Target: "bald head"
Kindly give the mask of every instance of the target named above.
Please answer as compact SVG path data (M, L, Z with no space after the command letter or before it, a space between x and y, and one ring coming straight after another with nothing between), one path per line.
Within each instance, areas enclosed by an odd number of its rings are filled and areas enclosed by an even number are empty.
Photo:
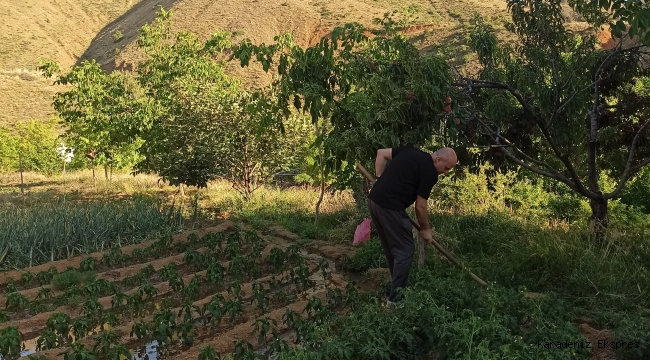
M454 150L448 147L439 149L432 153L432 157L434 165L439 173L443 173L445 174L455 166L457 162L457 156Z

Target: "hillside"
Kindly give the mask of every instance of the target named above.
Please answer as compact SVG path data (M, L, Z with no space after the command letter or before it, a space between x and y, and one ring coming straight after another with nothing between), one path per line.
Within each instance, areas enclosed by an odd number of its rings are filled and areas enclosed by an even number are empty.
M418 19L415 26L409 32L418 47L425 51L434 51L437 44L458 44L459 48L454 55L459 62L470 61L461 31L474 11L492 18L495 26L501 29L500 20L508 17L505 0L462 0L451 2L436 0L414 0L406 2L394 0L239 0L230 2L209 0L28 0L23 1L1 0L0 6L0 98L0 126L31 118L48 119L51 111L51 96L62 89L51 82L17 69L34 69L39 63L39 58L55 59L66 69L85 59L96 59L106 70L131 69L141 56L135 46L139 28L154 19L159 5L173 9L175 28L189 30L206 38L218 28L239 33L237 40L248 37L255 43L271 43L275 35L287 31L293 32L299 45L306 46L315 43L335 26L354 21L371 27L373 19L393 10L408 12ZM249 85L259 85L267 82L270 78L256 66L242 70L238 64L229 64L228 70ZM572 17L567 11L567 17L573 21Z

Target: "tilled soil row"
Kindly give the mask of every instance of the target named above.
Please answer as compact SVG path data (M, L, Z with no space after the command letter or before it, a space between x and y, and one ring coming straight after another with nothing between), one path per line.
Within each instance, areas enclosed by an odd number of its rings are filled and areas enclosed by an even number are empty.
M216 339L193 345L190 349L179 354L170 356L169 359L197 359L201 348L207 346L211 347L220 354L228 354L234 352L234 344L236 340L244 339L253 345L256 350L262 347L257 341L258 334L253 334L255 318L248 321L237 325L231 330L225 333L219 335ZM283 320L287 308L298 313L302 317L306 316L303 312L309 300L301 300L285 306L275 309L264 315L277 322L276 330L281 333L287 330L287 326ZM333 273L330 282L338 288L343 289L346 287L347 283L340 274ZM319 298L324 303L326 300L326 290L320 290L313 293L312 295Z
M111 329L120 335L119 343L128 344L136 341L130 335L132 328L136 321L129 321L129 322ZM32 355L44 356L47 359L63 359L62 348L60 348L38 352ZM247 303L252 297L252 286L253 282L242 284L241 290L247 295L241 299ZM95 336L90 336L77 341L87 348L92 348L95 343ZM200 308L205 304L210 302L215 293L205 297L192 303ZM310 274L316 271L318 267L316 264L310 263L308 267ZM270 280L273 275L270 275L254 280L261 283ZM136 319L140 321L152 322L153 318L153 314L144 318ZM219 293L227 300L231 297L227 290ZM176 314L181 311L185 307L178 307L171 310ZM193 316L197 317L200 315L193 309ZM304 300L304 304L300 309L301 311L308 302ZM239 327L239 325L235 325L235 329ZM249 326L249 332L251 331Z
M40 313L32 317L25 319L13 320L0 324L0 330L10 326L15 326L24 335L26 339L33 337L45 328L45 323L50 316L56 313L65 313L73 319L79 315L81 309L77 306L64 305L52 311ZM173 293L173 290L166 281L153 286L158 290L156 298L161 298ZM169 263L172 259L180 256L181 264L184 253L167 258L155 260L157 266L161 268ZM108 310L112 308L111 299L112 301L112 295L97 299L104 309ZM257 262L263 262L266 257L270 254L271 249L277 245L271 244L267 244L265 248L261 251L261 255ZM195 275L206 276L206 270L182 276L183 282L187 283L193 279ZM135 287L125 292L126 296L132 294L138 291L138 287ZM227 269L230 264L229 260L228 262L222 262L222 266ZM134 265L130 267L140 266L144 267L150 263ZM202 250L207 251L207 247Z
M42 271L46 271L51 267L55 267L59 273L63 272L69 267L79 268L82 261L87 258L91 257L99 261L106 254L110 252L109 250L99 252L95 252L90 254L80 255L69 258L46 263L36 266L19 270L14 270L0 273L0 287L6 286L9 279L16 281L21 280L21 276L25 273L30 272L36 274ZM236 227L232 221L224 220L215 226L195 231L172 236L172 243L185 242L190 234L195 233L201 237L210 233L216 233L234 230ZM143 249L148 247L155 243L155 239L140 243L121 247L122 254L131 255L135 249Z
M179 266L184 265L184 253L160 259L153 260L145 263L131 265L126 267L107 271L97 275L97 279L105 279L112 282L122 281L128 277L135 275L141 270L152 264L155 271L159 271L163 267L172 262ZM53 284L43 286L19 291L19 293L26 297L30 301L34 301L42 288L51 289L53 296L57 296L66 292L64 291L56 289ZM4 304L6 301L6 294L0 296L0 304ZM208 252L208 248L203 247L196 250L201 253Z

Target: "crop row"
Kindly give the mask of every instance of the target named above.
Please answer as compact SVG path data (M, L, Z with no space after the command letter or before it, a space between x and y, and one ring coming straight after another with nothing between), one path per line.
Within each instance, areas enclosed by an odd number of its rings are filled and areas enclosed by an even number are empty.
M222 288L227 279L229 283L227 288L229 294L234 294L236 300L217 297L200 308L193 308L202 318L207 312L215 319L219 313L227 314L232 320L242 313L244 308L242 301L244 294L241 290L241 281L256 278L262 274L258 261L261 255L262 242L258 240L250 243L250 252L243 256L238 252L242 244L232 235L224 248L218 245L204 253L191 249L186 251L184 258L185 262L196 270L204 267L208 270L194 274L186 286L174 263L170 263L157 272L160 279L168 282L167 289L171 288L173 296L164 297L159 305L165 310L184 303L188 304L195 300ZM79 338L92 334L88 330L119 326L120 320L139 318L157 312L154 302L159 290L148 281L154 270L149 266L144 268L130 279L125 279L121 282L139 283L138 287L129 293L122 292L119 285L103 279L92 281L82 289L76 286L70 286L63 296L69 299L81 296L81 292L89 297L81 307L82 317L72 320L67 313L55 313L48 318L45 325L46 330L37 340L37 350L45 350L66 344L65 336ZM267 291L276 294L276 302L281 303L291 302L296 299L284 291L283 286L290 284L298 291L302 291L312 286L309 267L299 254L297 246L288 247L286 253L276 247L269 250L265 264L267 271L273 273L266 282L266 287L259 282L253 282L251 303L256 302L258 310L262 312L269 308L270 299ZM7 308L36 308L40 301L47 298L47 290L33 302L26 302L25 297L11 296L17 291L7 295ZM102 301L98 297L106 294L113 295L110 299L110 311L105 311ZM231 258L227 270L219 260L225 253ZM135 334L142 333L143 326L141 322L131 330ZM3 331L11 339L12 329L19 330L14 327L8 327ZM321 262L318 267L325 273L327 262ZM12 354L9 349L1 350L6 352L7 357ZM275 275L282 275L279 279Z

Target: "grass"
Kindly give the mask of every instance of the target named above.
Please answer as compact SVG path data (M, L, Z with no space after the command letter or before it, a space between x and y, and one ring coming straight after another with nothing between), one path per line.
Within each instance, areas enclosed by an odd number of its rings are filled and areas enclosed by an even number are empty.
M537 347L538 341L594 341L584 330L585 321L594 329L611 331L610 341L634 341L639 347L616 350L620 359L644 359L650 356L650 274L647 267L650 255L644 231L650 217L618 202L611 202L612 225L602 243L595 242L586 230L585 203L568 195L546 191L542 183L535 184L511 174L493 175L489 184L478 175L468 175L461 179L443 178L436 187L430 203L430 221L439 235L441 244L456 255L466 267L491 285L484 291L429 246L424 267L420 268L414 263L409 287L404 294L404 307L389 313L382 309L387 284L378 287L376 292L360 296L357 307L350 315L338 317L320 328L304 327L305 339L321 344L317 349L309 347L287 354L282 358L332 358L336 351L349 352L360 359L376 358L373 354L382 353L405 359L415 359L430 353L440 359L586 359L602 349L568 351ZM271 187L260 190L247 202L224 182L215 182L198 194L203 218L218 216L246 222L261 231L277 223L298 234L304 243L314 239L350 244L356 227L366 214L357 212L348 192L326 195L318 223L313 220L318 191L311 189L280 190ZM385 266L379 240L375 237L357 250L344 264L344 270L362 273L369 269ZM123 184L101 185L104 197L113 189L127 196L146 193L143 187L132 186L136 180L146 184L145 179L116 176ZM72 176L75 180L67 185L82 192L92 190L86 173ZM36 187L26 198L42 196L43 188ZM171 188L149 190L171 195ZM26 208L36 209L34 202L26 201ZM194 189L185 194L192 199ZM49 179L59 185L61 179Z

